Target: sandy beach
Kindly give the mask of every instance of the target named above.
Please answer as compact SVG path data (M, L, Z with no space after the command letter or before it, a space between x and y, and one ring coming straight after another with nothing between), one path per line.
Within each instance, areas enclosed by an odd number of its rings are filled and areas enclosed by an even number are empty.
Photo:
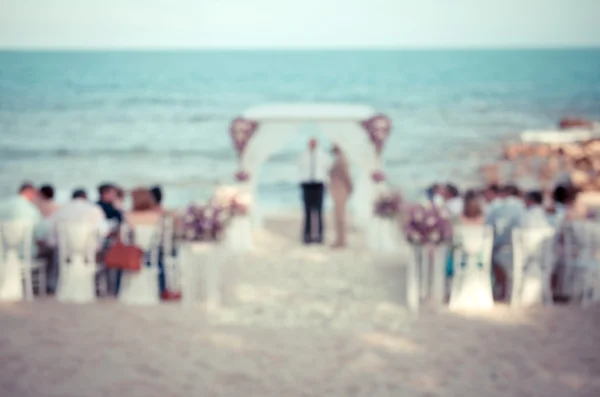
M106 299L92 305L66 305L47 298L31 304L0 304L0 387L3 396L85 397L114 395L131 396L324 396L575 396L590 397L600 395L600 306L584 309L570 305L517 311L501 305L489 313L457 314L424 308L418 315L408 313L404 299L403 269L399 258L383 260L361 252L360 234L351 235L352 250L334 253L325 247L303 247L296 242L296 220L280 218L267 220L267 230L257 236L257 251L240 261L230 257L225 268L225 300L223 309L209 317L201 305L184 309L176 302L153 307L128 307Z

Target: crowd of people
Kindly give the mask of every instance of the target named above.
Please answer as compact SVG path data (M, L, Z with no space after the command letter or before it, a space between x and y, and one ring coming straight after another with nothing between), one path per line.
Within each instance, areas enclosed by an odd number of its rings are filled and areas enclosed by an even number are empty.
M23 220L30 222L33 226L33 253L36 258L44 262L45 266L40 271L46 271L47 289L46 293L55 294L60 273L57 258L57 225L63 222L85 222L96 226L100 237L98 244L99 260L118 237L121 226L125 224L131 229L138 225L156 225L164 217L170 214L162 207L163 195L160 186L135 188L130 193L131 209L124 209L125 191L114 184L104 184L98 187L99 200L95 203L90 200L85 189L74 189L69 201L59 206L55 201L55 191L51 185L36 186L28 182L21 184L17 195L0 203L0 221ZM122 272L117 270L105 270L104 275L108 281L108 293L116 296L119 292L120 282ZM167 290L165 280L162 259L159 259L159 276L158 281L162 299L172 299L176 294Z
M578 201L579 191L570 184L556 186L552 192L537 190L524 192L514 185L499 186L492 184L481 190L468 190L461 194L453 184L446 185L434 185L427 190L428 199L435 205L447 207L456 225L490 225L494 232L494 240L492 258L493 274L496 298L503 301L507 296L508 281L512 268L512 232L517 228L553 228L560 232L564 225L571 221L582 220L591 216L588 208ZM448 276L452 275L452 259L449 257ZM562 264L557 262L554 285ZM555 291L559 296L561 291Z

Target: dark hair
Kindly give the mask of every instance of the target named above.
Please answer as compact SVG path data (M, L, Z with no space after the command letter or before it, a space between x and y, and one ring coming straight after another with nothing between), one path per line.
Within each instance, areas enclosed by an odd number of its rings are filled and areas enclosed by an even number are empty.
M558 185L555 189L553 193L552 197L555 202L563 204L567 204L575 201L578 191L572 186Z
M110 184L103 184L98 187L98 189L99 195L102 196L107 193L112 189L114 188L114 185Z
M526 199L537 205L542 205L543 203L543 196L542 192L538 191L531 191L526 194Z
M41 196L46 199L49 200L53 199L54 197L54 188L50 185L44 185L40 187L39 191Z
M125 192L122 188L118 187L116 187L116 195L119 199L123 199L125 196Z
M145 211L154 209L156 205L156 202L152 193L149 189L145 188L138 188L131 191L132 201L132 207L133 211Z
M507 185L502 189L505 194L509 196L519 197L521 194L521 193L518 187L514 185Z
M85 190L83 189L75 189L72 194L72 198L75 199L80 198L87 199L87 194Z
M478 194L474 191L470 190L465 195L463 209L463 216L466 218L477 218L481 216L483 212L480 203Z
M35 189L35 186L30 182L25 182L23 183L22 183L19 189L19 194L21 194L28 190Z
M450 197L454 198L459 196L460 194L459 190L458 189L455 185L451 184L447 184L445 187Z
M152 194L156 203L160 205L163 197L162 190L160 187L161 186L154 186L150 188L150 191Z
M492 184L488 186L488 190L496 194L499 194L501 191L500 187L496 184Z

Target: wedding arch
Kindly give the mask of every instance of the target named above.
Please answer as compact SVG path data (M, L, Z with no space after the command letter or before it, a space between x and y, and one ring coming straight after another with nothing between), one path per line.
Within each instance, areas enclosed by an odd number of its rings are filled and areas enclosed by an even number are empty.
M367 227L373 215L373 204L378 187L385 179L382 167L381 154L391 131L391 122L389 118L368 106L343 104L271 104L250 108L232 121L230 128L231 137L238 156L238 170L235 175L241 189L255 198L257 183L256 176L264 162L280 148L292 134L296 133L300 125L307 123L313 123L344 151L349 161L357 166L358 170L355 180L354 202L355 206L354 219L356 226ZM261 221L259 211L251 211L253 225L260 225Z

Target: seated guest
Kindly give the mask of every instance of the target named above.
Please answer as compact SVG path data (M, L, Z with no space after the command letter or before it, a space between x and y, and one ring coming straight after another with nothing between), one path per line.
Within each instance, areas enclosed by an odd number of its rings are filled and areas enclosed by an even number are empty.
M162 205L163 195L162 190L160 186L157 185L150 188L150 191L155 201L157 210L158 210L164 213L166 211L165 210Z
M117 199L117 188L110 184L104 184L98 188L100 199L98 203L105 215L105 218L111 222L115 222L119 225L122 221L122 215L120 211L115 208L115 203Z
M525 212L525 207L523 202L520 197L520 190L515 186L509 185L501 190L501 201L486 215L486 223L492 226L494 230L494 234L493 255L492 259L494 272L494 276L498 288L497 299L504 299L508 290L508 279L510 276L512 268L512 233L513 229L520 226Z
M501 198L500 189L498 185L492 184L487 187L487 188L483 190L482 195L485 203L483 210L486 216L501 202Z
M59 207L54 201L54 188L50 185L43 185L39 190L38 206L41 213L44 218L49 218Z
M34 243L32 250L32 255L36 257L38 247L47 237L47 230L42 223L42 218L39 210L35 203L38 196L38 192L32 183L25 182L20 187L17 195L0 203L0 221L27 221L31 223Z
M463 208L461 216L458 219L458 224L468 226L473 225L475 226L484 224L484 218L478 194L474 191L468 191L465 195ZM451 249L448 256L446 268L447 276L452 278L454 269L454 250Z
M113 204L113 206L120 212L124 211L123 210L124 206L125 193L123 189L117 186L116 191L116 198Z
M460 219L460 223L466 225L483 225L485 220L483 214L478 194L474 191L468 191L465 195L463 208L462 213Z
M527 210L524 213L521 222L521 228L545 228L551 226L545 210L543 207L543 194L539 191L533 191L525 194L525 205Z
M50 219L52 227L49 242L51 246L56 246L57 242L56 230L58 225L63 222L86 222L98 228L100 241L99 246L109 231L109 227L103 212L99 207L88 200L85 190L81 189L76 189L72 195L72 199L55 212Z
M445 202L446 206L450 213L453 218L459 218L463 212L463 200L457 187L451 184L447 184L444 189L445 193Z
M163 217L163 212L157 204L154 196L150 189L142 188L136 188L131 192L132 204L132 210L125 214L125 221L132 231L137 226L155 226L160 224ZM166 288L166 284L164 272L163 257L163 253L159 252L158 264L159 272L159 277L158 282L161 295L164 295Z

